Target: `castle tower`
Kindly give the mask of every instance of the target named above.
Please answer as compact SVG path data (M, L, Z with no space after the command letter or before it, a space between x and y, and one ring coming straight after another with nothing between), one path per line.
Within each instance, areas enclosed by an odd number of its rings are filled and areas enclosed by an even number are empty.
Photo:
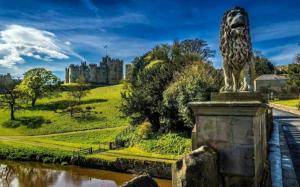
M79 76L79 67L74 65L75 64L71 64L69 67L69 83L75 83Z
M95 64L89 64L88 68L89 66L89 82L94 83L98 82L97 81L97 65Z
M115 84L119 84L119 83L123 78L123 61L118 59L113 59L109 58L109 60L107 64L108 68L108 84L114 85Z
M65 78L64 82L65 84L69 83L69 68L65 68Z

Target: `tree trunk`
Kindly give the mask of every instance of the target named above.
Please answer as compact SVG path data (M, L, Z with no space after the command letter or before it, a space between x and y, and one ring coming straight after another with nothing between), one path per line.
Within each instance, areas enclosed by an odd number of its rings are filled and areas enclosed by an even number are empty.
M14 111L14 105L12 104L10 104L10 110L11 108L10 117L11 120L15 120Z
M34 107L36 102L37 98L33 98L32 101L31 106Z

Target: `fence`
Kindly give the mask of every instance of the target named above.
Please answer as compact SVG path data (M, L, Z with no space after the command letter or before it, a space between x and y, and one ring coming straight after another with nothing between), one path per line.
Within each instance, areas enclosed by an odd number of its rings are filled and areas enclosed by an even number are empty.
M98 147L99 148L94 148L93 150L93 147L85 148L79 148L79 150L73 151L73 155L78 155L76 156L83 155L97 153L105 152L105 151L118 149L122 147L124 147L124 142L120 141L114 141L116 142L100 143Z

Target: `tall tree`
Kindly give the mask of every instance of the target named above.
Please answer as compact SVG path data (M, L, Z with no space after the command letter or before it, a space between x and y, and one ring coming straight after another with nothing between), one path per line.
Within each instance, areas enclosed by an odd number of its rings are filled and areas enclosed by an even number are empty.
M59 85L59 80L52 72L47 70L43 68L35 68L28 71L24 74L24 78L21 83L19 87L20 90L26 94L31 101L32 108L33 107L34 107L36 103L37 99L51 95Z
M11 120L15 120L15 112L17 101L17 100L20 96L20 92L17 88L17 86L19 83L19 81L11 77L10 74L6 74L8 75L1 75L0 78L0 103L7 103L10 109L10 118Z
M161 115L163 104L163 92L173 80L176 75L177 74L184 70L184 67L198 60L207 59L213 55L214 52L208 48L206 43L201 40L195 39L197 40L187 40L180 42L176 41L171 45L164 44L156 47L142 56L135 59L134 58L131 78L126 85L126 87L122 93L122 103L120 109L126 116L130 116L133 124L138 124L147 119L152 125L153 131L157 131L160 127L161 119Z
M260 51L256 51L255 50L253 59L255 67L255 75L256 77L260 76L264 74L273 74L275 71L275 67L273 63L270 60L263 56L261 52Z
M287 82L291 85L291 89L295 91L298 96L300 96L300 61L295 62L297 63L289 64L288 67L288 74L289 82Z

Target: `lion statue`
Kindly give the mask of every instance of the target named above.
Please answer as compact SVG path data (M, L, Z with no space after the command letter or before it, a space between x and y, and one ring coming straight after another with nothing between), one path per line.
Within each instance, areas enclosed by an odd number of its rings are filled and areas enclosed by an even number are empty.
M220 48L223 59L224 73L225 85L221 88L220 92L248 92L253 91L252 75L251 71L253 71L252 54L252 46L251 42L249 24L248 15L244 8L236 7L224 13L224 15L222 19L220 35ZM241 74L242 70L244 74L242 87L241 84Z

